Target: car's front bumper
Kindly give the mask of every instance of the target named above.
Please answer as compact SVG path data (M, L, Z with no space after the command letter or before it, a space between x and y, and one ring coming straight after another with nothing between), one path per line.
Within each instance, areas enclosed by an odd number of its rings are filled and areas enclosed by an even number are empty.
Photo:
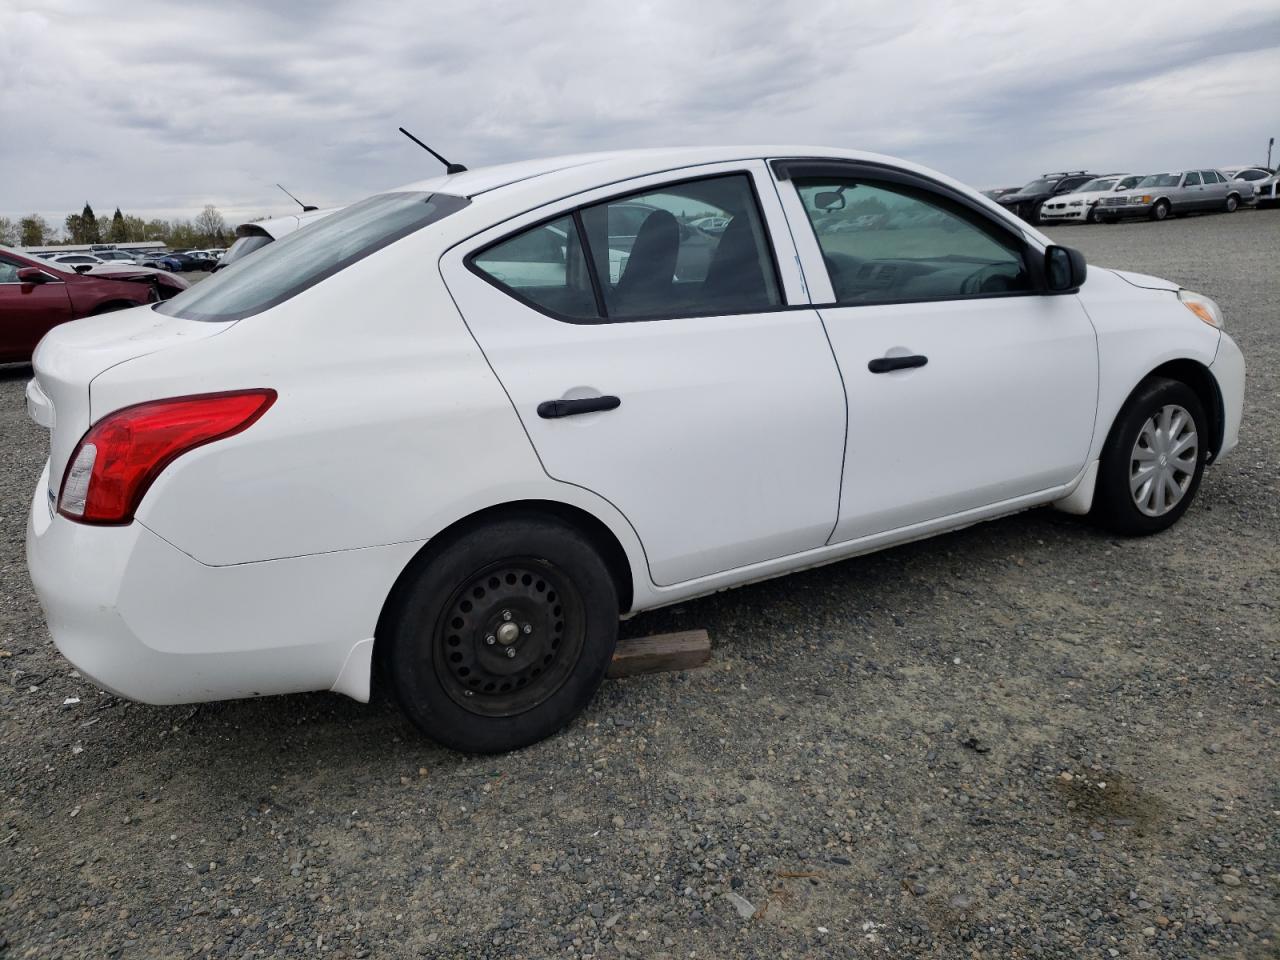
M1040 214L1041 222L1046 224L1068 222L1086 222L1091 205L1087 206L1055 208L1047 204L1041 207Z
M1111 219L1133 217L1145 217L1150 216L1154 203L1137 203L1112 206L1099 205L1100 216L1104 219Z
M1209 369L1217 384L1222 403L1223 424L1221 445L1215 457L1215 463L1229 453L1238 444L1240 424L1242 420L1246 373L1245 362L1242 352L1230 336L1223 332L1220 338L1218 351Z
M73 522L52 512L47 500L47 464L32 501L27 530L27 562L56 647L88 678L118 695L148 703L179 703L333 689L362 700L368 699L369 661L376 622L392 582L421 544L406 544L226 566L208 566L183 553L137 521L125 526L93 526Z

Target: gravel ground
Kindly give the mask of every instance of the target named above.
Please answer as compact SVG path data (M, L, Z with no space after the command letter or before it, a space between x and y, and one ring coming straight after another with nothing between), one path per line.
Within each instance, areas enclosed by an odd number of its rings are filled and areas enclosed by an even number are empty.
M30 368L0 369L0 897L0 939L11 957L731 957L1276 957L1280 914L1277 607L1280 603L1279 211L1059 230L1055 235L1099 263L1167 276L1218 298L1251 366L1242 445L1207 477L1193 510L1169 534L1120 542L1048 509L640 617L625 626L629 635L705 626L716 644L711 668L607 683L587 714L560 736L514 755L475 759L426 744L386 703L365 707L328 693L167 709L128 704L94 689L51 647L23 562L24 514L44 455L42 433L26 421L20 396Z

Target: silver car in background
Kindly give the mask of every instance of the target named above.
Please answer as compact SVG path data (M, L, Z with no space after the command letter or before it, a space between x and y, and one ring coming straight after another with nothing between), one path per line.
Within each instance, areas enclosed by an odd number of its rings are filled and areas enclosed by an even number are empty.
M1253 189L1253 203L1260 207L1276 205L1280 191L1280 174L1265 167L1246 167L1221 168L1223 172L1232 180L1233 184L1248 185ZM1242 192L1242 200L1247 201Z
M1153 174L1140 181L1133 192L1103 198L1099 203L1100 219L1111 221L1125 217L1147 217L1153 220L1163 220L1172 215L1180 216L1194 212L1233 212L1239 207L1246 192L1252 197L1250 185L1233 181L1214 168Z

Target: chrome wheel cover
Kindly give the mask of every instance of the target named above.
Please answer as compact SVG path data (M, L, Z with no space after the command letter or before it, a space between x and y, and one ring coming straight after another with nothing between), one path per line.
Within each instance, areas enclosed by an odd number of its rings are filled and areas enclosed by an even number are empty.
M1194 419L1186 409L1176 403L1164 406L1144 423L1133 446L1130 461L1130 488L1134 506L1147 517L1160 517L1173 510L1184 497L1195 475L1199 455L1198 438Z

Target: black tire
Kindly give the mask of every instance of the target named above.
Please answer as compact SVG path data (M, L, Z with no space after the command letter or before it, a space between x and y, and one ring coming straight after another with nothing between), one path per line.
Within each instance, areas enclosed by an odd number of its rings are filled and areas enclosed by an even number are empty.
M1032 205L1028 219L1029 224L1034 225L1039 225L1043 223L1041 216L1042 207L1045 201L1037 201Z
M1239 205L1239 198L1235 194L1231 194L1227 198L1225 206L1225 212L1231 213L1235 212Z
M615 583L596 549L576 529L553 519L530 515L498 521L459 535L409 571L394 594L377 643L386 647L384 665L401 708L424 734L442 744L467 753L495 753L517 749L548 737L572 721L589 703L604 677L615 648L620 614Z
M1200 400L1192 389L1180 381L1154 376L1142 382L1120 411L1103 448L1091 514L1105 528L1120 535L1137 536L1158 533L1172 526L1186 511L1195 497L1202 478L1210 440L1207 418ZM1191 415L1196 434L1194 471L1180 476L1190 478L1181 497L1171 508L1157 516L1148 515L1139 508L1130 489L1131 468L1136 461L1133 456L1140 433L1148 421L1169 405L1179 406Z
M1095 206L1091 208L1087 218L1087 222L1093 224L1099 224L1105 221L1101 211L1096 204Z
M1166 200L1160 199L1153 207L1150 216L1151 220L1160 221L1165 220L1168 216L1171 210L1170 203Z

